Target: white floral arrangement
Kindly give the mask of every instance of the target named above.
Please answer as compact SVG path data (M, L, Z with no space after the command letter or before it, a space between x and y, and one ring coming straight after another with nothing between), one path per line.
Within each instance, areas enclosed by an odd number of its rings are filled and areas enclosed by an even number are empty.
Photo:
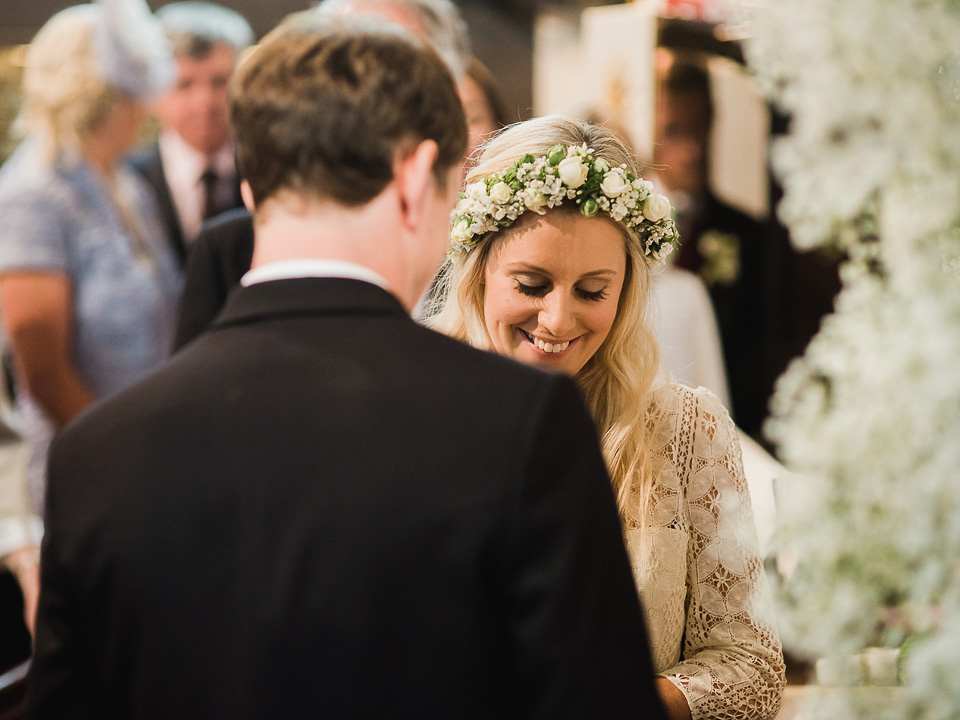
M709 230L700 236L697 243L697 250L703 261L699 269L699 273L705 284L709 287L730 285L736 282L740 275L741 261L740 257L741 243L739 236L733 233L726 233L715 230Z
M768 433L777 443L780 457L798 476L777 486L781 544L797 558L797 569L780 590L779 620L787 647L820 658L863 658L871 646L900 647L897 693L872 688L834 688L811 697L799 716L811 720L843 718L953 720L960 717L957 669L960 665L960 314L960 65L960 3L943 0L768 0L758 7L746 53L763 91L791 117L790 132L773 147L772 161L786 193L778 210L798 248L838 247L847 254L837 306L801 359L795 361L778 383Z
M652 264L663 262L679 241L669 199L653 191L652 183L636 175L624 165L612 166L604 158L596 158L593 150L585 144L567 147L557 144L545 156L524 155L515 165L467 185L453 214L450 242L450 253L468 253L488 234L509 226L527 210L541 214L572 199L585 217L593 217L601 210L636 234L642 243L646 259Z

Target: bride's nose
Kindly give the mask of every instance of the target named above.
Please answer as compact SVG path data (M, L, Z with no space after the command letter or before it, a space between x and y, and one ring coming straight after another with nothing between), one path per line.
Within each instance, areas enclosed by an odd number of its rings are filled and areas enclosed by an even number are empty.
M575 312L572 299L565 293L554 291L545 296L538 318L540 327L556 339L566 340L576 326Z

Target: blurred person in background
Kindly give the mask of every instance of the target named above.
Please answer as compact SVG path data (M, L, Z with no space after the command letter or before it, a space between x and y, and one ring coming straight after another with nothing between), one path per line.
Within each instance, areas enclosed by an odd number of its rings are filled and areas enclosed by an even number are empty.
M175 85L158 99L155 107L161 127L159 139L133 157L131 163L154 188L171 245L181 265L185 264L189 249L206 219L242 205L227 111L227 86L241 53L253 43L254 35L247 21L237 13L224 7L206 2L177 2L162 7L157 14L173 47L177 71Z
M47 448L54 433L90 404L130 384L161 363L168 353L181 277L164 236L154 199L148 188L122 161L136 138L149 100L170 82L172 62L167 41L142 0L104 0L98 4L75 6L59 12L44 25L28 48L24 76L23 141L0 171L0 304L7 344L13 355L17 396L28 454L27 481L32 511L43 514ZM32 542L15 552L28 601L36 587L36 547Z
M316 6L315 11L322 14L372 15L404 28L434 48L443 60L456 81L461 102L473 107L474 117L470 125L470 155L474 142L480 143L484 136L497 128L499 110L492 101L488 108L483 107L483 98L489 99L493 83L485 79L471 81L468 72L471 65L470 43L467 26L456 5L449 0L325 0ZM202 333L221 309L227 297L250 267L253 254L253 226L250 212L239 210L217 218L201 233L191 251L178 317L174 349L178 350ZM469 101L464 94L465 90L471 93Z
M486 65L475 57L470 60L465 76L458 82L458 94L463 105L467 121L469 134L467 155L472 158L480 146L491 134L511 123L510 118L495 77Z
M769 388L766 376L762 310L764 253L762 227L750 217L717 198L709 184L710 135L714 117L714 107L708 71L703 65L683 59L676 59L660 72L656 105L654 159L657 180L675 208L681 244L676 261L679 267L699 275L706 286L716 315L731 398L731 411L738 425L751 435L758 435L765 414Z

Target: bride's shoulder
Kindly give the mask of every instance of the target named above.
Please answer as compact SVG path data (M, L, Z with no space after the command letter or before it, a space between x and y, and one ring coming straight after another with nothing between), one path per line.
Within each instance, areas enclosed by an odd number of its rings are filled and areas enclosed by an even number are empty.
M701 387L694 388L676 383L653 386L648 395L648 407L647 412L648 424L676 426L681 419L692 421L697 419L708 418L715 422L728 422L729 413L717 396L707 388Z

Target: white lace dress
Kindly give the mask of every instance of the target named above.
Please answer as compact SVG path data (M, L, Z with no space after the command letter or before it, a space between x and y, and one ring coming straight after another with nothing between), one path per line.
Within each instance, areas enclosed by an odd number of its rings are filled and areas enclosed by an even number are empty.
M648 620L655 670L673 682L685 695L694 719L755 720L774 717L779 710L784 683L784 665L759 551L737 434L727 411L709 390L672 385L655 389L647 416L647 428L654 440L653 470L655 479L644 533L637 517L627 518L627 544Z

